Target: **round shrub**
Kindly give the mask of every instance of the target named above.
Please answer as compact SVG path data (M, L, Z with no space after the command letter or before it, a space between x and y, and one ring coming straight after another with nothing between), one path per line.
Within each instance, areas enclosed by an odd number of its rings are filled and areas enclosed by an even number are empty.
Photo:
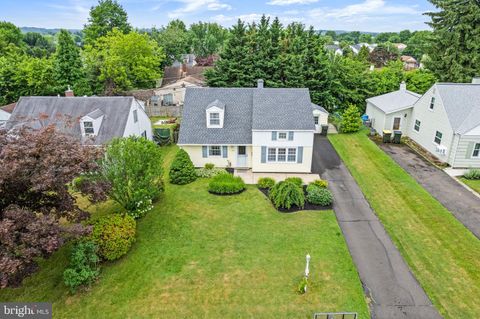
M208 191L214 194L225 195L236 194L241 192L246 188L244 181L239 177L235 177L230 174L220 174L213 177L208 186Z
M134 218L129 215L114 214L100 218L94 225L92 233L92 240L97 244L99 249L98 252L99 256L106 260L115 260L126 254L135 240L136 224Z
M183 185L188 184L196 180L197 176L194 166L188 154L184 149L180 149L177 153L174 159L170 168L170 182L173 184Z
M308 184L310 185L314 185L317 186L321 188L327 188L328 186L328 181L319 179L316 180Z
M212 163L206 163L204 166L205 169L210 170L214 168L216 166Z
M269 189L273 187L275 184L275 180L272 178L266 177L262 177L264 178L259 178L258 183L257 183L259 188L265 189Z
M331 192L327 189L312 185L307 186L307 194L306 198L309 203L316 205L324 206L328 206L332 204L333 200L333 196Z
M290 177L285 179L286 182L290 182L300 187L302 187L304 183L302 179L299 177Z
M302 188L293 182L285 180L276 184L271 188L269 193L269 197L276 208L290 209L292 206L296 206L302 208L304 207L305 200L305 196Z

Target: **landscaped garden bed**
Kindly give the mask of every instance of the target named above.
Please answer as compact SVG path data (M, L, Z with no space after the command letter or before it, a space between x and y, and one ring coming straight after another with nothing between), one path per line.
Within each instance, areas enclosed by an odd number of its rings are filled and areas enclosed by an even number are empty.
M300 178L288 178L284 181L276 184L274 180L269 178L261 178L258 183L258 188L265 196L271 200L273 205L279 212L286 213L292 213L304 210L331 210L333 205L333 198L330 192L327 188L327 182L320 179L305 186ZM275 194L277 187L279 195Z

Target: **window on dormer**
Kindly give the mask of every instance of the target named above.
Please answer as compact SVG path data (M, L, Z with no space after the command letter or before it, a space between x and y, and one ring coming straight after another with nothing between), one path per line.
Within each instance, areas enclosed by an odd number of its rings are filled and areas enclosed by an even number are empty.
M83 122L84 130L85 134L94 134L93 122L90 122L86 121L88 122Z
M210 113L209 121L211 126L216 125L220 125L220 114L218 113Z

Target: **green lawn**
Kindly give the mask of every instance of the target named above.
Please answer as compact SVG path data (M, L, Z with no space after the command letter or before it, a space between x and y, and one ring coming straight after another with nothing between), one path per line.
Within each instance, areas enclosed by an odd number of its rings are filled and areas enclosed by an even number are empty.
M480 245L480 241L459 222L437 201L362 132L349 135L342 134L329 136L331 141L358 183L366 197L383 223L386 229L417 278L441 314L447 318L478 318L480 313Z
M462 178L459 179L468 186L475 191L480 194L480 180L470 180L462 177Z
M53 301L54 318L297 318L310 318L315 311L358 311L361 318L369 318L368 310L358 275L332 211L306 211L294 214L279 214L263 194L251 185L246 192L233 197L212 195L207 192L207 180L199 180L187 186L166 185L166 191L154 209L138 223L138 237L129 254L120 260L104 266L99 280L90 290L74 296L69 295L62 281L62 272L66 263L66 248L60 251L47 261L41 263L41 270L25 281L22 288L0 291L0 301ZM296 289L305 267L305 256L311 253L311 285L306 295L297 295ZM107 203L102 208L90 207L97 214L104 210L111 212L116 208ZM167 147L166 163L171 161L176 147Z

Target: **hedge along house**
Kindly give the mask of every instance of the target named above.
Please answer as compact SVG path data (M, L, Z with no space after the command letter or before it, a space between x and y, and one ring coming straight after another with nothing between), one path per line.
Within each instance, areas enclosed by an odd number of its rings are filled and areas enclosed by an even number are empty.
M471 84L439 83L432 86L419 100L413 107L412 116L412 121L409 128L409 137L440 160L455 168L480 168L480 78L474 78Z
M402 82L399 90L389 93L367 99L366 113L371 121L372 127L378 134L383 135L383 130L399 130L406 134L410 126L410 122L413 106L419 99L421 95L407 90L405 82Z
M311 173L311 168L315 128L313 112L308 89L284 88L263 88L263 80L259 80L257 88L187 88L185 98L182 124L180 129L178 145L188 152L195 166L202 167L207 163L212 163L219 167L229 167L243 169L250 169L254 172Z
M146 114L142 103L132 97L78 97L70 96L66 97L32 96L30 97L21 97L6 125L8 130L26 126L36 130L46 126L53 125L60 131L78 138L83 144L92 145L102 145L117 137L137 136L152 139L152 129L150 120Z

